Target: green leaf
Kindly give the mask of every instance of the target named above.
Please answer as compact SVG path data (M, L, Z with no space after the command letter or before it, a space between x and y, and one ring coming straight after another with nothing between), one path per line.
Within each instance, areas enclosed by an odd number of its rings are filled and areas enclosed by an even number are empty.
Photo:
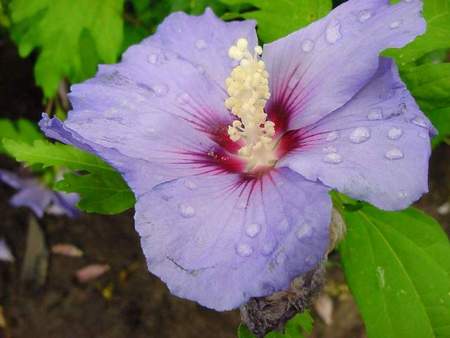
M295 31L324 16L332 9L332 0L280 0L276 1L270 0L221 0L224 4L232 5L243 4L243 3L251 5L258 8L241 14L244 19L256 19L258 23L258 33L260 38L265 42L269 42L277 39Z
M135 202L134 195L119 174L109 175L100 175L96 174L80 175L70 173L64 175L64 179L56 183L55 188L58 190L68 192L75 192L79 194L81 198L78 204L79 208L87 212L92 212L104 214L114 214L119 213L133 207Z
M268 338L305 338L304 334L309 334L312 332L313 324L313 319L308 311L298 314L286 323L284 333L275 332L271 332L264 337ZM238 330L238 338L253 338L255 337L245 325L241 324Z
M49 97L55 94L60 80L67 76L74 83L94 74L96 64L100 62L110 63L115 62L120 52L123 35L123 27L122 12L124 0L60 0L56 1L48 0L12 0L10 7L12 19L12 36L18 45L21 57L28 56L34 49L38 49L39 53L35 68L36 83L43 88L45 96Z
M133 194L119 173L102 160L94 155L71 146L62 144L38 140L32 144L28 144L11 140L4 140L3 144L8 153L14 156L19 161L24 162L28 165L42 165L44 168L49 167L62 167L73 171L64 175L64 178L56 183L55 188L62 191L69 192L75 192L80 194L80 200L78 206L83 210L87 212L93 212L105 214L112 214L119 213L134 206L135 199Z
M440 64L426 64L411 68L404 72L402 72L402 78L406 83L409 89L421 107L426 112L445 107L450 107L450 63L442 63Z
M450 337L450 245L447 237L438 223L420 211L411 208L401 212L385 212L366 204L363 208L353 212L340 208L348 227L347 236L340 246L340 250L346 278L364 319L369 338L445 338Z
M433 139L433 147L440 143L447 140L450 135L450 107L441 109L435 110L427 114L433 124L438 130L439 134Z
M24 142L27 143L31 143L35 140L42 139L44 138L38 129L35 123L25 119L20 119L15 121L7 119L0 119L0 153L4 153L6 152L1 141L1 140L6 138Z
M387 56L394 57L401 68L409 67L412 62L414 62L427 53L437 49L446 49L450 48L450 23L450 0L424 0L424 16L427 22L427 30L425 34L416 38L412 43L401 49L389 50L386 54Z

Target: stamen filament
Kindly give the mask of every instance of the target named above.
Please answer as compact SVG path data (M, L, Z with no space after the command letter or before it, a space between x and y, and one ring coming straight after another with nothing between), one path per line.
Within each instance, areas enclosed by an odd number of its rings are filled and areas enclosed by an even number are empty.
M275 133L275 124L271 121L267 121L267 115L264 111L265 104L270 97L268 81L269 75L265 68L265 64L260 58L262 51L261 46L255 46L253 56L248 49L248 41L243 38L237 40L236 45L231 46L228 53L231 58L239 62L239 65L234 68L226 81L227 90L229 97L225 102L226 107L229 111L240 119L234 121L228 128L228 133L231 140L235 142L241 140L243 141L244 145L239 151L239 155L243 157L248 163L248 171L258 166L272 166L276 160L274 153L274 142L273 137Z

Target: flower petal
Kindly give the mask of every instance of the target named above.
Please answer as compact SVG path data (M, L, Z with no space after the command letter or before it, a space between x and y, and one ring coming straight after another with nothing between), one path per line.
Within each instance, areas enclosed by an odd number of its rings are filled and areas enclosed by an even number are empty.
M231 68L235 65L228 55L228 50L240 38L246 38L249 42L250 47L254 47L258 42L255 29L256 22L252 20L228 22L221 21L209 7L202 16L191 16L181 12L174 13L168 16L158 28L157 33L144 41L144 44L154 45L159 46L162 50L171 51L195 65L203 68L210 78L225 88L225 80L229 75ZM153 54L153 60L158 59L158 54Z
M270 77L271 98L266 107L270 118L276 121L284 119L273 115L281 114L288 119L289 129L294 129L306 126L317 121L345 104L366 84L377 70L380 52L387 48L400 48L425 31L425 22L421 15L422 2L417 0L391 5L385 0L350 0L334 9L328 16L286 37L265 46L264 57Z
M9 171L0 169L0 181L15 189L19 189L27 185L26 181L14 173Z
M408 206L428 190L428 162L431 151L429 135L434 133L434 128L420 110L399 76L397 68L392 60L383 58L377 73L367 86L360 91L348 104L312 126L305 128L302 132L306 141L305 146L290 154L279 165L285 165L312 180L319 180L329 186L358 199L365 200L383 209L390 210L402 209Z
M251 297L263 296L288 287L293 278L312 269L323 257L328 244L331 203L326 187L306 180L288 168L273 171L258 181L242 181L240 176L228 174L193 176L161 184L139 199L136 206L136 227L140 235L149 270L161 278L175 295L194 300L205 306L219 310L227 310L237 307Z
M147 192L156 184L182 176L205 171L211 159L205 158L207 154L217 153L228 146L237 146L228 138L227 127L233 119L224 104L227 95L222 86L225 80L223 68L231 69L231 64L224 61L230 43L242 36L255 41L253 23L223 23L208 10L203 16L191 17L181 13L175 13L165 20L156 34L138 45L130 47L124 55L121 64L101 66L95 78L73 87L69 97L74 108L63 125L55 119L49 120L45 115L40 126L49 136L98 154L125 175L126 180L137 195ZM211 45L200 52L194 42L193 38L202 39ZM206 68L199 69L194 60L209 62L210 72L205 72ZM228 159L227 154L220 154L221 159ZM183 39L179 31L186 35Z
M23 189L18 192L11 198L10 203L15 207L27 207L31 209L35 214L39 218L43 217L45 211L48 206L51 202L53 195L51 191L44 188L38 185L34 186L31 186Z

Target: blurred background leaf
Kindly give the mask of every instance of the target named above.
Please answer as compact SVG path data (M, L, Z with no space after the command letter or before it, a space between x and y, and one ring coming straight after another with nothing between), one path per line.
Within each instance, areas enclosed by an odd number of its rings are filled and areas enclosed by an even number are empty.
M31 144L14 140L4 139L3 145L7 152L18 161L23 162L28 166L33 166L40 165L44 168L51 167L69 169L72 171L65 174L63 179L55 183L55 189L67 192L75 192L80 195L79 208L87 212L94 212L102 214L114 214L122 212L133 207L135 203L135 199L133 194L119 173L105 162L96 156L92 154L71 146L58 143L52 143L42 140L38 140Z
M258 23L258 35L263 42L270 42L297 30L326 15L332 8L332 0L297 0L299 1L283 0L274 1L268 0L221 0L224 4L231 5L248 4L253 6L253 9L240 13L239 16L246 19L255 19Z
M116 61L121 50L123 35L123 22L122 17L124 0L60 0L56 1L48 0L12 0L10 6L12 22L11 35L18 45L20 55L26 58L35 48L38 53L35 69L36 82L43 90L45 96L50 97L54 95L61 80L66 77L73 82L78 82L94 74L96 65L101 62L111 63Z

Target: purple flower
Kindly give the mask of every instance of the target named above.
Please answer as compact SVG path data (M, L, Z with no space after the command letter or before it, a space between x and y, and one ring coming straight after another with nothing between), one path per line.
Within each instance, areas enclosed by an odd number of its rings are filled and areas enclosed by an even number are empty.
M400 78L393 60L379 57L379 53L386 48L403 46L425 31L425 23L420 14L422 5L421 1L407 1L391 7L386 0L353 0L339 6L326 17L299 31L265 46L263 56L261 47L256 46L255 21L222 23L209 9L199 18L175 12L163 22L155 35L128 49L120 64L101 66L96 77L73 87L70 97L74 109L64 123L44 116L40 126L48 136L98 154L121 172L137 197L135 225L140 235L149 270L161 278L175 295L194 300L208 307L220 310L233 309L252 297L263 296L287 287L293 278L310 270L324 258L329 239L328 230L332 205L328 192L332 188L387 210L405 208L427 191L427 172L432 126L419 109Z
M80 197L74 193L69 194L60 192L56 192L46 187L38 180L34 178L22 178L11 172L0 169L0 181L19 191L10 199L10 203L15 207L28 207L34 212L37 217L41 218L46 213L54 215L66 215L70 217L75 217L79 215L79 210L75 207Z

